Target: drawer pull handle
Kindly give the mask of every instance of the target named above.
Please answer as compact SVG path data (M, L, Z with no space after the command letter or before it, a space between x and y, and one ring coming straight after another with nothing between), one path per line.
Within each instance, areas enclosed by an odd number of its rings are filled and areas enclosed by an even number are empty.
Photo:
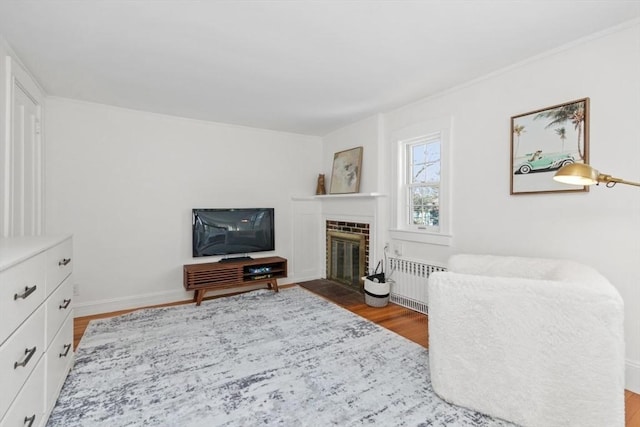
M17 294L19 293L14 294L14 300L17 300L18 298L25 299L28 297L36 290L37 286L38 285L34 285L34 286L30 288L27 286L25 286L25 289L23 293L21 294Z
M59 358L66 357L68 354L70 350L71 346L71 344L68 344L64 345L64 347L65 351L63 353L59 353Z
M65 266L71 262L71 259L69 258L65 258L58 262L58 264L60 267Z
M23 425L28 423L27 427L32 427L33 424L35 420L36 416L34 413L31 417L25 417Z
M63 302L63 304L59 305L59 309L67 309L71 301L71 299L64 299Z
M28 363L36 351L36 346L32 347L34 348L29 349L25 349L25 355L26 355L25 359L21 362L15 362L14 365L14 369L16 369L20 366L25 367Z

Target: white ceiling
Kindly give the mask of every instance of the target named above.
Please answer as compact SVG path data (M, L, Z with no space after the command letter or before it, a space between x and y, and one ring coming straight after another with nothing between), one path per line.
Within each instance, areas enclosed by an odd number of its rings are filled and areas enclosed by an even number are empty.
M293 1L83 0L0 0L0 32L45 90L50 95L184 117L320 136L357 120L404 105L620 23L640 17L640 0L492 0L354 1L344 0Z

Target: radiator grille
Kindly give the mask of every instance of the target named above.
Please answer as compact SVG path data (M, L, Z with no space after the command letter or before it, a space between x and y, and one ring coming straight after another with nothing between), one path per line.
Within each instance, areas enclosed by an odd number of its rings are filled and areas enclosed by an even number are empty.
M431 273L439 271L446 271L446 267L430 264L424 262L399 258L389 258L388 263L387 276L390 283L390 301L397 304L422 313L428 314L428 279Z

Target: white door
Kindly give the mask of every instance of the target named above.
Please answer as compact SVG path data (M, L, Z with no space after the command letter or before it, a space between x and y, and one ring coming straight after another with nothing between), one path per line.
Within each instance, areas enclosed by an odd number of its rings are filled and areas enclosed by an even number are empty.
M23 69L13 61L8 61L11 66L11 71L8 76L11 80L10 89L11 104L8 112L9 138L7 150L5 151L8 155L7 170L5 174L6 183L4 199L5 203L5 220L3 226L4 236L28 236L39 235L43 233L43 166L41 128L40 122L41 114L41 95L39 90Z

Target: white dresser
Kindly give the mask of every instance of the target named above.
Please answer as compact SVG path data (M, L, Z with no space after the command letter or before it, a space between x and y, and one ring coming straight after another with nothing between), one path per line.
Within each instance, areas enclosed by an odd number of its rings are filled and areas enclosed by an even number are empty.
M43 237L0 238L0 427L37 427L45 424L67 375L73 363L73 287L71 278L72 266L72 240L70 236Z

